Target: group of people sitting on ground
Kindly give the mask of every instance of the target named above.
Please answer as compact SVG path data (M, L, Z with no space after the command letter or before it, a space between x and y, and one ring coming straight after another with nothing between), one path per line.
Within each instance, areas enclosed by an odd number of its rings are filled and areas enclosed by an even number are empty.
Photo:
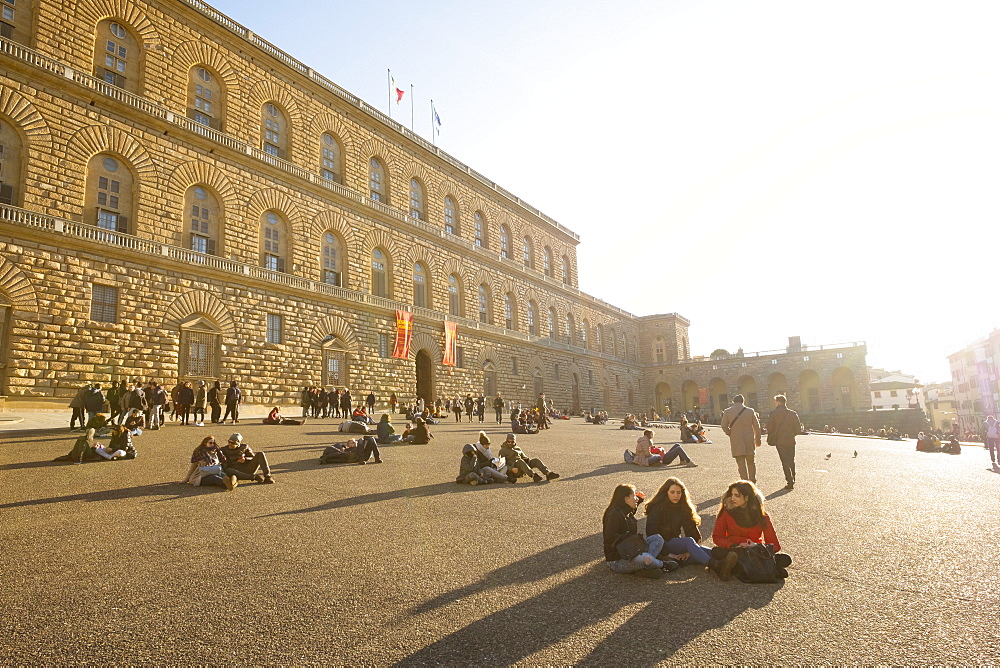
M538 458L531 458L517 445L515 433L508 433L498 455L493 454L489 437L482 430L476 443L470 443L463 446L459 472L455 482L472 486L496 483L516 483L519 478L530 475L535 482L546 480L554 480L560 477L558 473L551 470Z
M180 482L197 486L210 486L225 487L231 491L235 489L241 481L252 481L263 484L275 483L266 456L263 452L254 452L239 433L233 433L229 438L225 447L220 448L213 436L206 436L192 453L188 472Z
M511 412L510 416L511 424L511 430L516 434L536 434L542 429L549 429L549 421L545 413L538 409L522 409L514 408Z
M707 437L705 429L699 421L690 422L682 415L679 422L680 434L681 443L712 443Z
M626 463L642 466L651 466L668 465L678 458L685 467L697 467L678 442L668 450L653 445L652 440L654 431L647 429L637 441L635 454L626 449L624 453L624 459Z
M85 433L78 438L68 454L58 457L53 461L64 462L81 463L85 461L110 461L124 459L133 459L137 458L137 452L132 440L132 432L124 425L114 425L110 430L110 439L107 445L96 442L97 434L95 428L88 428Z
M645 537L638 532L635 514L644 497L632 484L617 485L602 519L604 555L610 569L616 573L656 577L691 563L709 568L722 580L729 580L733 574L743 581L769 581L760 577L761 571L748 572L750 561L743 561L752 549L758 559L761 548L774 564L770 572L772 579L787 579L792 557L783 553L770 518L764 509L763 495L753 483L743 480L731 483L723 496L712 536L715 546L710 550L701 545L700 518L684 484L678 479L673 477L666 480L645 508L647 519Z
M603 425L608 423L608 413L605 411L600 411L592 414L589 410L584 415L584 417L586 422L596 425Z
M943 452L951 454L961 454L961 447L957 435L953 434L949 436L947 442L943 442L935 433L925 433L922 431L918 433L916 443L916 450L926 452Z
M360 439L351 439L344 443L338 443L326 447L320 459L319 464L342 464L353 463L364 465L373 457L374 463L379 464L383 463L376 439L372 436L364 436Z

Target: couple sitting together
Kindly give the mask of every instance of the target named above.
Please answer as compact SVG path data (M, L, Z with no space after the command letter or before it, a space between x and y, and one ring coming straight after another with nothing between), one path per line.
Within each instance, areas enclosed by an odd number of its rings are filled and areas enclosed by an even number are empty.
M229 437L226 447L220 448L213 436L206 436L192 454L187 474L181 483L196 486L212 486L225 487L231 491L235 489L241 481L252 481L265 484L274 483L266 455L262 452L254 452L239 433L234 433Z
M490 446L490 440L484 431L480 431L477 443L466 444L463 448L459 474L456 479L456 483L474 486L481 484L502 483L515 483L520 478L530 474L536 483L545 480L553 480L559 478L559 474L547 468L541 460L536 458L529 458L517 444L515 434L509 433L499 452L499 456L494 455Z
M115 425L110 432L110 440L107 446L95 441L96 433L94 428L88 428L85 434L78 438L70 452L66 455L58 457L53 461L79 463L86 461L108 461L122 459L133 459L137 457L137 452L132 442L130 431L124 425Z

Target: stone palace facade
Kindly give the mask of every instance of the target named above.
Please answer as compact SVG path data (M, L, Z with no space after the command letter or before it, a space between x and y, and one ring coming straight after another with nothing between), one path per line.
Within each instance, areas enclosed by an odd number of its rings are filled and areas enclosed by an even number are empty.
M0 0L0 389L6 409L63 406L83 382L136 378L240 381L252 403L295 402L303 385L350 386L356 394L395 392L404 401L486 392L526 403L543 390L564 409L599 408L640 411L684 400L684 380L672 371L665 400L662 371L690 357L687 320L676 314L637 317L578 290L576 234L199 0ZM397 309L414 314L410 358L392 358ZM458 323L457 365L443 366L444 321ZM836 372L824 369L822 383L832 389Z

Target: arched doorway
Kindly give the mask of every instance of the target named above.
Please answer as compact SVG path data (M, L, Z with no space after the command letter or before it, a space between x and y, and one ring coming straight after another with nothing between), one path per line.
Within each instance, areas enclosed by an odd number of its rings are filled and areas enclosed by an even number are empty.
M843 411L855 411L854 384L853 374L847 367L839 367L834 372L832 377L834 397L834 406L836 410Z
M428 404L434 401L436 398L434 390L435 385L434 378L434 369L431 356L426 349L421 349L416 354L416 391L417 397L422 398Z
M756 382L753 377L747 375L740 378L738 382L739 393L743 395L745 400L745 405L751 408L759 409L757 389Z
M729 401L726 384L723 379L716 377L710 382L709 389L709 403L711 407L710 411L713 416L721 416L723 410L728 407Z
M575 414L581 413L580 398L579 379L577 373L571 373L571 403L572 405L571 412Z
M820 380L818 374L814 370L808 369L801 372L799 382L799 394L803 409L809 412L819 412L821 409Z
M782 373L773 373L768 380L768 394L770 399L780 394L787 396L787 379Z
M604 383L603 390L603 399L604 405L602 410L607 411L611 410L610 404L611 400L610 386Z
M686 411L690 411L699 406L699 389L697 383L692 380L686 380L682 386L683 410Z
M497 380L495 367L492 362L486 362L483 368L484 382L483 380L484 396L488 398L494 397L497 391Z
M671 408L672 396L670 385L664 382L660 382L655 389L655 407L658 412L662 412L664 415L669 414Z
M540 394L544 392L543 376L541 370L535 367L532 374L533 382L533 401L536 402Z

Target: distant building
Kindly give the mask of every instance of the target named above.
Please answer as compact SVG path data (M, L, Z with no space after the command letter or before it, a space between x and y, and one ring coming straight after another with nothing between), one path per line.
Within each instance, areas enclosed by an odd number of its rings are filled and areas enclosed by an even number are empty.
M897 371L887 371L883 369L869 368L870 387L873 410L887 410L911 408L926 409L921 385L916 377Z
M924 386L922 393L924 397L926 406L925 411L934 429L940 429L948 433L957 421L958 417L957 404L952 383L937 383Z
M1000 402L1000 378L995 360L1000 358L1000 330L994 330L991 334L976 341L965 348L948 356L959 422L961 429L979 431L986 416L997 413L997 407Z

